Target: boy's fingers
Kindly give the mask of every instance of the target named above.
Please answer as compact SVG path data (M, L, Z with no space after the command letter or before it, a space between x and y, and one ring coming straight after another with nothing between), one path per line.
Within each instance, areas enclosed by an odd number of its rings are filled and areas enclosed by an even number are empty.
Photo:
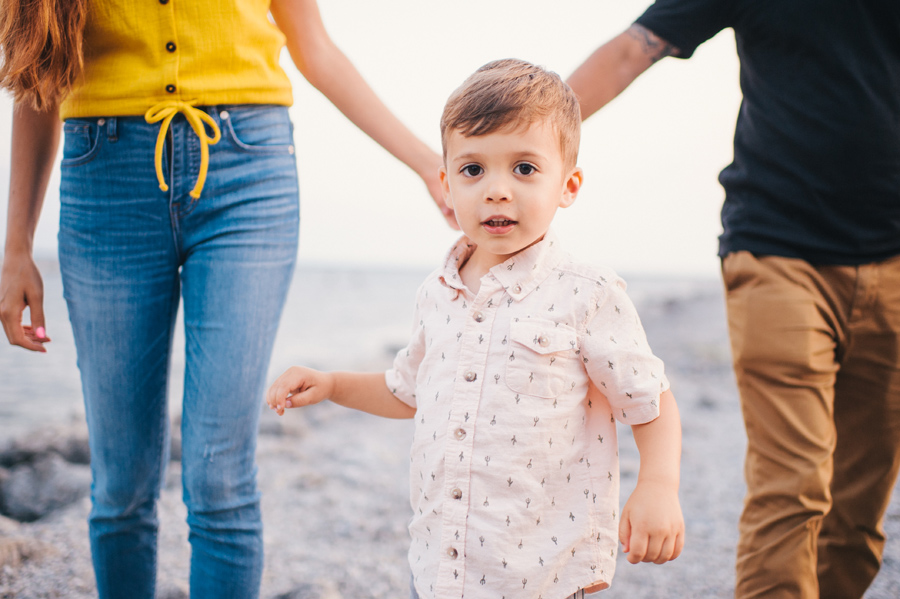
M631 529L630 520L626 517L621 520L619 528L619 540L623 548L623 552L628 553L630 550L630 543Z
M655 563L660 564L673 560L677 555L676 551L678 539L677 535L668 537L663 544L662 550Z
M673 560L680 556L683 550L685 540L684 537L684 533L683 531L678 534L676 538L675 547L671 559Z
M643 561L649 563L663 563L669 560L668 558L663 556L667 555L667 545L670 539L667 537L662 537L659 535L652 535L649 539L647 550ZM671 548L668 548L668 553L671 554Z

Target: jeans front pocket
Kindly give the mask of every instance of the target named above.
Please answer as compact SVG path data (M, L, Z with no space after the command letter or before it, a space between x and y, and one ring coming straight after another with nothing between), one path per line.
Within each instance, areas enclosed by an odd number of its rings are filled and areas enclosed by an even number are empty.
M75 118L77 119L67 119L64 123L64 135L63 156L60 167L69 167L81 165L91 160L96 154L99 148L100 132L102 125L102 120Z
M293 128L287 108L282 106L254 105L221 106L219 114L221 120L223 137L237 149L250 153L283 154L293 154Z
M555 398L563 391L567 381L569 369L576 357L578 342L576 330L571 327L549 320L537 318L526 318L511 321L510 326L510 354L507 361L505 378L507 386L514 392L542 398Z

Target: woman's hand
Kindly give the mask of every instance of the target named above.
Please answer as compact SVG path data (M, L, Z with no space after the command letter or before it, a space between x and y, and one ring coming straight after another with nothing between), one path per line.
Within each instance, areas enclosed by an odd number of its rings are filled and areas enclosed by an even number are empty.
M4 259L0 279L0 320L10 344L19 346L32 351L47 352L43 344L51 341L46 335L43 308L43 287L41 275L30 255L24 254L7 254ZM30 313L30 325L23 324L22 317L27 306Z

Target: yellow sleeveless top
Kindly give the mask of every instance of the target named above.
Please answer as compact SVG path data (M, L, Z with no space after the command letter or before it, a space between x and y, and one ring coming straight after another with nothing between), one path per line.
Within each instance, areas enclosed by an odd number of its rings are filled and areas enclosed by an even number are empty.
M85 79L65 98L60 108L60 118L141 115L161 103L183 103L195 106L244 103L290 105L292 101L290 81L279 65L279 56L285 43L285 37L269 19L269 0L91 0L85 32Z

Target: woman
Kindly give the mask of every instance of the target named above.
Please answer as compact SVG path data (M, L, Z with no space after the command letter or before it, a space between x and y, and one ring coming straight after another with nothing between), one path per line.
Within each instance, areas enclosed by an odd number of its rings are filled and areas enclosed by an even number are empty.
M0 82L15 94L8 229L0 285L0 319L10 343L38 352L49 342L42 308L42 280L32 258L32 240L61 132L64 128L59 246L63 284L78 353L90 438L93 477L90 540L100 598L153 598L155 581L157 522L155 512L168 446L166 399L170 351L179 298L183 298L186 350L182 427L183 484L192 547L191 596L197 598L257 597L264 560L254 458L259 402L275 332L295 262L298 232L298 188L289 117L290 85L277 60L284 42L302 74L365 132L423 177L436 202L440 197L437 171L441 160L392 116L326 34L315 0L179 0L134 3L129 0L1 0L0 40L4 54ZM24 307L30 308L31 325L22 324Z

